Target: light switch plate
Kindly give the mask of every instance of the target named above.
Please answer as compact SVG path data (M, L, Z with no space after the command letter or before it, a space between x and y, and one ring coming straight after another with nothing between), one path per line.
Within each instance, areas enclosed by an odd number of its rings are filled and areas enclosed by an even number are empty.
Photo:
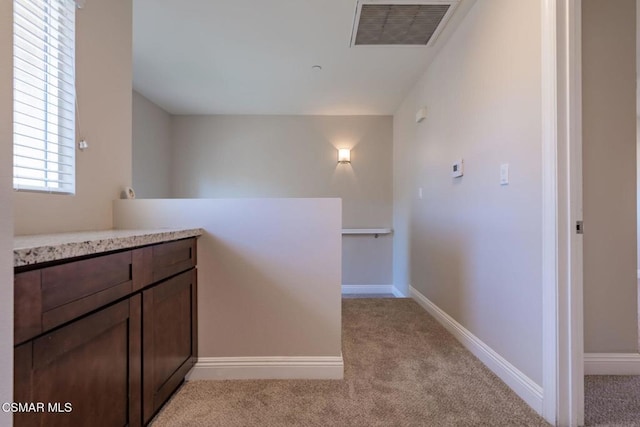
M508 185L509 183L509 164L505 163L500 165L500 185Z
M464 168L464 164L463 159L461 159L456 161L452 164L451 171L451 175L453 178L462 177L464 172L463 170Z

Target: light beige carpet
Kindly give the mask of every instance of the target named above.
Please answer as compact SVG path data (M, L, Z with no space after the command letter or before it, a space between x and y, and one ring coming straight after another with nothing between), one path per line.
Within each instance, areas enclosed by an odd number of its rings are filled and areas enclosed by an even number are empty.
M606 376L585 376L585 426L615 426L636 427L640 426L640 376Z
M344 380L326 381L300 380L208 381L187 382L177 393L154 420L153 427L172 426L385 426L537 426L548 425L419 306L411 299L345 299L343 303L343 353L345 364Z

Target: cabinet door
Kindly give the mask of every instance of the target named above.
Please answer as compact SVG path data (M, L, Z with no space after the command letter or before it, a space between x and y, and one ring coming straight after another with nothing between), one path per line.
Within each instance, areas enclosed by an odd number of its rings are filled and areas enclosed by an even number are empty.
M21 345L15 348L14 401L23 403L28 402L44 404L43 411L14 414L14 426L139 426L141 422L141 319L141 306L140 295L136 295Z
M197 303L196 269L192 269L143 291L143 419L146 424L182 382L186 374L193 365L197 354Z

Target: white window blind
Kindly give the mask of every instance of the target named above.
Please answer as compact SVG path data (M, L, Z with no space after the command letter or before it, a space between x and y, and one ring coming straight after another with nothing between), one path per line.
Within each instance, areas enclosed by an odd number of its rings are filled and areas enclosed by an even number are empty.
M13 183L15 189L75 194L75 2L71 0L14 0L14 39L13 43L14 99L13 147L14 151Z

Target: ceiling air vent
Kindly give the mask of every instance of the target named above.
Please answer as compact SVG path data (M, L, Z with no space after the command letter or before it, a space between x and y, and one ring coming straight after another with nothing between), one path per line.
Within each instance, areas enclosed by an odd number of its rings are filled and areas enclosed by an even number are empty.
M358 0L351 41L351 46L376 45L398 45L427 46L435 41L457 5L458 0L425 0L421 1L401 0Z

